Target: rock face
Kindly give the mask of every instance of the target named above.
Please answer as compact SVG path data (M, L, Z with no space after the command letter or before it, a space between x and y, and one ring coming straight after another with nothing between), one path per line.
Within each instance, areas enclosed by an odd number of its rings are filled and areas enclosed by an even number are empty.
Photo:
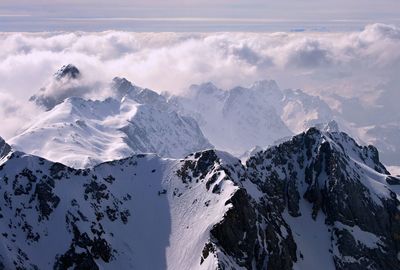
M311 128L285 142L254 154L244 164L227 153L211 150L194 153L180 160L164 159L154 155L140 155L101 164L91 169L78 170L37 157L13 151L0 161L1 202L0 231L3 245L0 249L0 260L5 269L69 269L326 269L400 269L400 216L399 185L396 177L390 176L380 161L377 149L372 146L362 147L344 133Z

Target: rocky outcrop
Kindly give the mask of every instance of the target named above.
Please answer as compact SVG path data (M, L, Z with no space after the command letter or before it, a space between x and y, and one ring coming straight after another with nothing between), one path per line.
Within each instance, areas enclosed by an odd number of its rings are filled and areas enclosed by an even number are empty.
M71 64L69 64L62 66L54 75L54 77L58 80L60 80L64 78L71 79L76 79L80 77L81 75L81 74L78 68L75 66Z

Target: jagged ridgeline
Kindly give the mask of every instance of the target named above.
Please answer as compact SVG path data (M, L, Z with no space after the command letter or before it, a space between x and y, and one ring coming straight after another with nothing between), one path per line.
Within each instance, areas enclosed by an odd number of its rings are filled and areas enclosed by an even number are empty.
M7 269L251 269L400 269L400 214L399 205L400 179L391 176L380 162L377 150L373 146L362 147L343 132L325 132L312 128L287 141L250 156L245 165L227 153L211 150L194 153L183 159L164 159L154 155L138 155L121 160L104 163L90 169L78 170L34 156L11 150L3 140L0 144L0 199L1 267Z

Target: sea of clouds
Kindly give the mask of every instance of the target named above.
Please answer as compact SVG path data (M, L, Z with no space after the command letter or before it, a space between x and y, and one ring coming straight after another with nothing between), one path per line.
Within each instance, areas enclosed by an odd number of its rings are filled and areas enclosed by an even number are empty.
M80 69L85 85L94 87L84 87L81 96L92 98L103 98L107 93L107 84L116 76L125 77L137 85L160 91L167 91L174 94L184 94L189 85L210 81L224 89L240 85L246 86L257 80L266 79L274 79L283 88L300 88L307 92L319 95L330 103L333 108L344 110L343 105L334 95L345 97L350 107L354 98L365 108L395 108L400 100L399 86L400 82L400 28L391 25L379 24L372 24L357 32L318 32L236 33L137 33L112 31L93 33L79 32L23 33L0 33L0 136L9 138L38 112L38 108L27 100L36 93L62 65L70 63L75 65ZM61 95L58 90L50 87L47 94Z

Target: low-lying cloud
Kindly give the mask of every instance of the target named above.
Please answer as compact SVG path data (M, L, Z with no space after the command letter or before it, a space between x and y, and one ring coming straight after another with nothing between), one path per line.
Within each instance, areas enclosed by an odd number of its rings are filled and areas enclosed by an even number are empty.
M282 88L301 88L308 92L328 97L333 93L349 97L361 97L365 102L374 103L378 98L382 90L379 86L393 83L400 68L400 28L382 24L373 24L358 32L334 33L314 33L308 32L294 33L135 33L112 31L97 33L0 33L0 96L1 136L10 137L17 128L10 121L22 125L29 117L22 113L33 106L27 104L27 100L49 81L55 71L65 64L72 63L80 69L86 85L97 85L98 91L89 90L87 94L92 98L98 98L105 93L100 85L108 84L115 76L125 77L137 85L160 91L168 91L175 94L183 94L189 85L210 81L223 88L228 88L238 85L247 85L256 80L265 79L275 79ZM11 116L18 119L9 120Z

